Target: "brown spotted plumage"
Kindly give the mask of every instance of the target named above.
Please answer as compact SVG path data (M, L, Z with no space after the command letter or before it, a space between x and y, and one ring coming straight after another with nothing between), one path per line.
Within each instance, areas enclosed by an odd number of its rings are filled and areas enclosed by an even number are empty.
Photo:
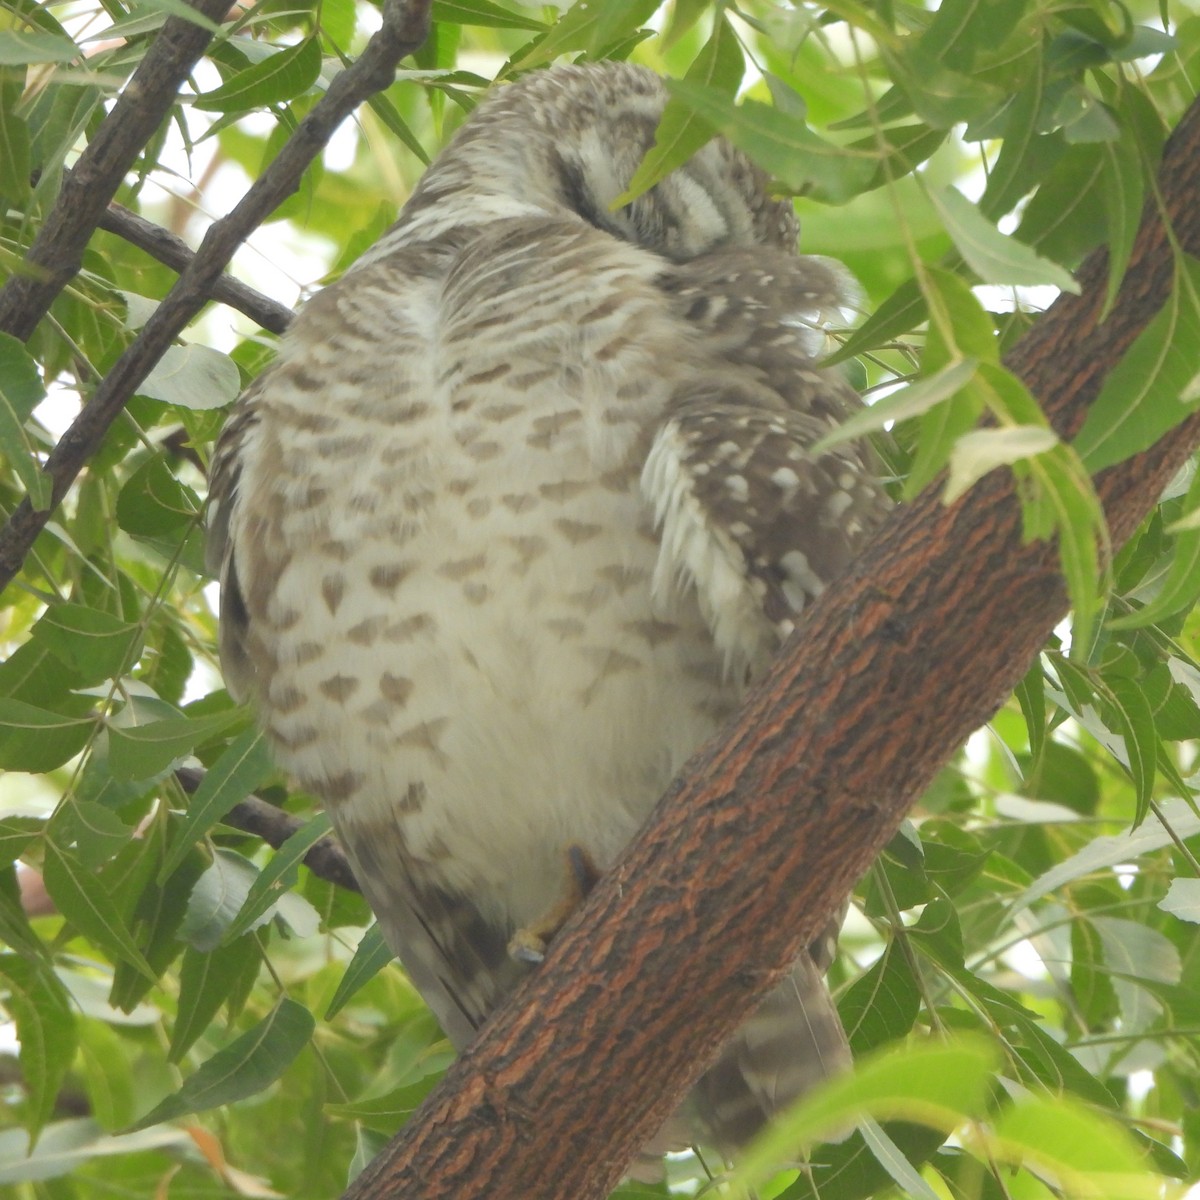
M222 582L222 657L230 690L255 702L279 763L326 803L386 937L458 1047L526 970L595 874L613 863L685 759L730 716L805 604L837 575L886 506L873 459L860 445L816 457L809 447L860 403L838 375L815 365L825 319L848 301L844 273L834 264L798 256L791 206L769 198L761 172L720 139L630 206L612 208L651 141L666 96L659 80L641 68L615 63L541 71L488 97L429 170L392 229L341 279L303 309L271 369L248 391L230 421L214 462L209 546ZM781 1106L848 1059L844 1036L821 978L830 948L824 944L803 959L705 1076L690 1105L696 1135L730 1153Z

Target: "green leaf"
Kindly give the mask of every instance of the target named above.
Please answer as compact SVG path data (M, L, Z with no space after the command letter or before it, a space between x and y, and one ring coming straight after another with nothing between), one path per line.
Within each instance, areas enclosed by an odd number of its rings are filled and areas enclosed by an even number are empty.
M212 950L222 943L226 931L243 907L258 873L257 868L243 857L220 847L214 855L211 865L192 890L186 915L179 936L200 951ZM269 913L260 914L257 924L264 924L270 917Z
M66 919L84 935L117 959L129 963L153 982L158 978L136 945L114 901L93 873L85 869L76 857L47 839L45 843L44 879L48 892Z
M120 819L117 814L97 803L85 801L75 801L69 809L71 837L75 844L82 866L87 870L95 870L106 862L134 836L135 830Z
M907 956L895 935L888 942L880 958L850 986L840 1000L838 1009L856 1058L890 1041L895 1041L908 1033L916 1019L920 1004L920 991Z
M106 1130L114 1131L127 1125L133 1118L136 1105L136 1085L127 1046L105 1022L94 1020L80 1021L80 1056L87 1096L92 1113Z
M308 821L285 841L253 882L241 909L223 937L226 942L232 941L258 925L262 916L278 902L282 895L292 887L298 876L298 867L314 844L329 833L331 826L329 814L322 812Z
M203 952L189 946L185 951L179 974L179 999L175 1022L172 1029L168 1060L177 1064L201 1035L205 1033L221 1006L238 987L249 969L256 970L262 956L256 938L247 936L209 952Z
M809 1143L821 1133L847 1127L863 1114L879 1119L901 1119L934 1126L948 1135L966 1118L980 1116L985 1110L997 1064L994 1047L981 1041L967 1040L946 1045L930 1042L891 1051L857 1062L855 1074L828 1082L765 1131L743 1155L736 1175L740 1185L753 1189L778 1170L778 1164L795 1160L797 1145Z
M1194 923L1200 923L1200 879L1175 879L1171 883L1166 894L1157 906L1163 910L1182 920Z
M352 996L393 960L394 955L385 943L379 926L376 922L366 930L325 1013L325 1020L331 1020L342 1009Z
M58 1092L74 1057L76 1034L75 1022L65 990L47 966L12 954L0 954L0 986L7 992L2 1002L15 1023L23 1087L26 1094L26 1124L33 1145L53 1112Z
M1065 1097L1048 1098L1028 1096L999 1115L995 1130L996 1142L1006 1148L1006 1157L1012 1162L1033 1161L1039 1173L1047 1172L1068 1195L1103 1195L1116 1198L1159 1194L1152 1175L1146 1168L1141 1154L1121 1127Z
M1103 184L1101 191L1105 209L1107 238L1109 250L1109 270L1106 297L1100 320L1106 319L1113 305L1131 255L1135 238L1140 225L1145 191L1141 155L1134 130L1123 120L1118 138L1104 140L1102 144Z
M597 0L577 0L542 37L533 43L522 56L510 63L510 71L523 72L571 52L583 50L594 57L638 30L660 6L660 0L627 0L618 4Z
M951 452L948 478L944 488L943 499L946 504L951 504L988 473L1000 466L1010 466L1021 460L1045 453L1060 444L1055 432L1043 425L1014 425L999 429L983 429L970 432L957 439Z
M1157 806L1169 829L1154 814L1135 830L1115 835L1098 837L1076 853L1050 867L1020 894L1011 906L1010 916L1014 916L1040 899L1058 891L1068 884L1096 872L1112 868L1119 864L1135 861L1141 856L1174 844L1175 839L1186 839L1200 834L1200 819L1183 799L1169 799Z
M189 1134L180 1130L159 1130L124 1136L110 1137L94 1119L77 1119L56 1122L48 1126L36 1147L31 1147L27 1134L15 1129L0 1130L0 1184L16 1184L57 1178L84 1172L94 1159L104 1157L119 1160L119 1156L134 1155L153 1150L174 1152L180 1156L195 1151L195 1142ZM73 1189L67 1193L40 1188L46 1196L73 1198L81 1194Z
M108 731L110 771L116 779L151 779L165 771L174 763L191 752L195 746L220 733L245 717L240 710L235 709L206 716L169 718L138 726L120 727L110 724Z
M199 343L171 346L137 389L137 394L193 410L204 410L224 407L236 399L241 389L241 378L237 366L229 356ZM304 45L316 45L310 41Z
M45 954L45 949L37 936L33 933L24 909L20 887L17 881L17 874L14 864L10 863L0 869L0 940L29 959L37 959Z
M25 427L34 409L46 396L36 362L17 339L6 333L0 333L0 450L11 465L24 486L35 510L42 511L49 507L52 487L50 478L42 472L33 443L28 437ZM6 35L0 31L0 40Z
M666 104L655 135L654 143L638 167L626 190L613 205L627 204L648 190L673 170L685 163L714 135L714 129L683 102L673 97ZM684 77L688 81L730 98L736 94L744 73L744 59L740 43L722 14L714 22L713 32Z
M1135 787L1136 808L1133 825L1138 826L1146 817L1152 797L1155 776L1158 744L1153 713L1145 696L1133 679L1117 677L1107 680L1111 709L1106 705L1101 708L1102 717L1123 739L1128 768ZM1115 718L1109 717L1109 710Z
M547 29L547 25L526 13L515 13L485 0L434 0L432 7L433 22L472 26L520 29L541 32Z
M920 379L897 390L855 413L834 430L815 443L812 449L813 454L824 453L836 445L888 427L889 422L905 420L922 414L958 393L974 376L978 366L978 360L970 358L946 366L929 377Z
M1069 272L1037 254L1032 248L1002 233L969 201L952 186L928 193L956 247L972 270L986 283L1001 285L1026 285L1049 284L1076 295L1081 289Z
M186 814L173 834L172 846L160 873L160 883L174 871L196 842L201 838L236 805L268 779L273 771L269 750L261 733L252 727L241 734L226 748L205 775L195 793L190 797Z
M178 481L161 455L156 455L136 470L122 487L117 499L116 514L118 524L124 531L141 537L154 538L169 535L198 519L202 506L195 492Z
M59 603L49 607L33 629L32 636L75 672L78 679L84 686L94 685L128 672L140 656L143 642L143 627L139 624L130 624L107 612L79 604Z
M0 819L0 865L7 865L17 859L27 847L44 829L44 822L38 818L14 816Z
M0 34L0 66L20 66L32 64L68 62L80 57L81 52L70 38L50 33L3 30Z
M147 960L156 975L161 975L184 950L184 944L177 935L187 910L193 888L207 866L207 860L197 849L161 884L147 878L142 884L133 916L133 928ZM149 985L143 977L120 963L115 967L109 1000L113 1007L123 1012L131 1012L149 991ZM151 870L158 857L157 853L150 864Z
M94 716L70 717L47 711L19 701L0 698L0 769L13 771L46 772L60 766L81 751L91 737L95 724Z
M684 80L667 82L669 92L742 150L753 160L793 190L809 192L832 203L849 199L867 189L876 169L877 155L854 152L821 138L798 118L750 99L740 105L701 86Z
M829 355L825 361L830 365L841 362L884 344L914 329L926 320L928 313L927 303L917 280L913 278L905 281L888 297L846 341L841 347Z
M23 206L28 202L31 165L30 130L26 120L15 111L22 89L0 68L0 196L12 206Z
M1109 373L1073 445L1092 474L1146 449L1200 407L1200 261L1186 256L1178 259L1174 286L1164 305L1138 337L1117 366Z
M241 71L219 87L193 100L193 107L204 111L231 112L239 113L289 101L305 92L315 84L320 73L322 59L318 39L311 37Z
M178 1092L166 1098L132 1127L133 1131L256 1095L278 1079L310 1040L316 1024L307 1007L285 997L267 1017L213 1056L188 1078Z

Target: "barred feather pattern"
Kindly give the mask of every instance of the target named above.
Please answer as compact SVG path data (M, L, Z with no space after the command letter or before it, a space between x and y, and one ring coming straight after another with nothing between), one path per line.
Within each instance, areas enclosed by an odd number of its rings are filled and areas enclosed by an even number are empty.
M485 100L423 178L392 230L299 314L274 364L245 395L229 420L212 465L209 551L221 588L221 656L231 692L254 702L279 764L325 802L388 941L457 1047L531 966L509 952L510 939L560 903L572 846L602 871L615 860L687 757L731 715L806 603L833 582L888 506L871 450L856 443L818 456L811 446L860 404L840 375L817 365L827 320L853 298L838 264L798 255L792 207L769 196L762 173L720 138L632 205L613 208L650 143L666 97L660 80L636 66L611 63L540 71ZM729 1156L783 1105L849 1061L845 1038L822 977L833 940L826 936L740 1030L655 1147L698 1136Z

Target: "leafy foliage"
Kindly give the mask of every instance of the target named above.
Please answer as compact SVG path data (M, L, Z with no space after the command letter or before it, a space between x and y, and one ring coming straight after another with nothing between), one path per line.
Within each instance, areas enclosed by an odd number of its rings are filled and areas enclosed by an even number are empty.
M899 495L938 485L956 495L993 468L1014 471L1031 537L1057 537L1075 609L998 717L949 766L863 885L832 977L863 1073L813 1100L744 1163L739 1185L777 1196L1129 1194L1200 1175L1200 1010L1200 840L1193 744L1199 733L1197 485L1182 478L1112 562L1090 475L1168 434L1200 401L1200 268L1180 254L1173 297L1108 381L1080 435L1064 443L1002 357L1091 249L1108 245L1107 306L1115 298L1166 134L1195 94L1200 71L1200 15L1181 4L946 0L935 10L901 0L869 6L592 0L546 8L511 0L439 0L430 39L342 133L237 262L240 275L284 303L343 269L391 220L399 201L488 85L562 58L636 57L671 77L671 106L630 194L649 187L717 130L739 144L796 197L806 250L842 258L862 283L866 318L834 355L876 402L859 427L889 427ZM0 672L0 1000L11 1021L0 1106L0 1179L23 1197L333 1196L419 1103L450 1059L438 1029L373 932L362 899L301 864L325 828L311 801L273 772L249 715L231 704L215 669L213 595L201 558L204 467L228 404L272 356L272 341L250 322L215 308L193 327L124 406L3 597L7 656ZM267 163L380 21L369 0L235 7L115 199L191 241ZM4 2L0 13L0 273L12 279L50 214L66 169L179 5ZM28 343L0 331L0 506L51 506L46 453L172 285L175 272L117 234L102 230ZM251 791L294 820L279 851L267 849L238 813ZM854 1137L816 1152L819 1171L764 1178L795 1147L856 1119ZM680 1180L701 1170L692 1159L670 1166ZM197 789L177 768L206 767ZM266 271L291 260L296 279Z

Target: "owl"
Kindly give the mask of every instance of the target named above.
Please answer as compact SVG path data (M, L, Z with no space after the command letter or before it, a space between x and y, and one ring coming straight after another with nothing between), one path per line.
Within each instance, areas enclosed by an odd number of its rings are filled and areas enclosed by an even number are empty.
M870 448L852 443L818 455L811 447L861 404L840 374L817 365L826 323L849 302L848 275L834 262L798 255L795 213L746 157L719 137L638 200L616 204L652 142L667 94L656 75L632 64L604 63L549 69L493 90L428 170L389 232L300 312L273 365L239 401L213 458L208 549L221 582L221 657L230 692L254 702L278 763L325 804L386 938L454 1044L462 1048L492 1008L537 964L557 929L632 838L684 761L732 715L806 604L836 578L888 506ZM731 1156L776 1110L848 1061L847 1043L822 977L833 944L828 937L806 953L705 1074L661 1144L697 1139Z

